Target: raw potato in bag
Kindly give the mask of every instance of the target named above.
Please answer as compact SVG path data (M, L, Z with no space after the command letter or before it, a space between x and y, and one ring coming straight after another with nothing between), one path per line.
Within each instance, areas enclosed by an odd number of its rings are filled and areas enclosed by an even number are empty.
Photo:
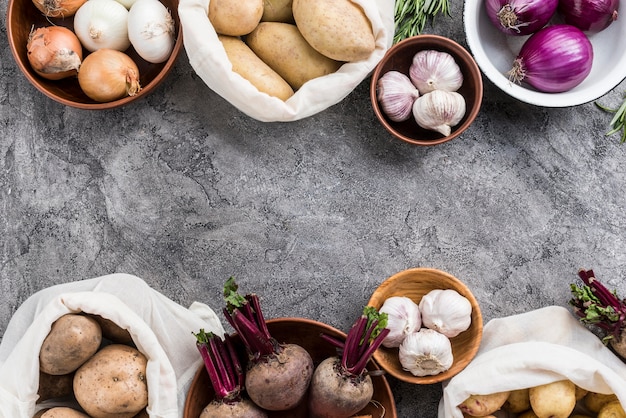
M371 72L379 62L392 43L394 30L394 0L354 0L354 3L362 7L372 26L376 46L374 51L367 59L343 64L336 72L310 80L285 101L261 92L248 81L232 70L232 65L208 17L209 0L181 0L178 8L181 24L184 31L184 44L191 66L207 86L250 117L265 122L282 122L299 120L317 113L339 102L355 89Z
M140 277L124 274L113 274L97 278L53 286L35 293L20 306L11 319L0 344L0 418L31 418L37 410L58 405L52 400L37 404L39 381L39 353L43 342L55 321L65 314L81 312L98 315L111 321L129 332L137 349L147 357L148 412L151 418L182 418L186 394L194 375L202 363L195 346L195 338L192 333L202 328L223 336L224 330L215 312L206 305L196 302L187 310L148 286Z
M475 359L463 370L444 384L443 396L439 405L439 418L464 418L458 406L473 393L483 395L533 387L566 379L588 391L606 394L614 393L622 404L626 406L626 365L590 331L565 307L551 306L526 313L492 320L485 326L481 345Z

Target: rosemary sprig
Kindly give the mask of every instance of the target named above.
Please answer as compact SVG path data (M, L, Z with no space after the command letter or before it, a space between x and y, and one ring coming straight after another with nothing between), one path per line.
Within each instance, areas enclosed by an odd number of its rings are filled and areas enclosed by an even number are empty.
M611 113L615 114L613 118L610 123L611 130L604 135L608 136L612 135L622 130L621 143L626 142L626 94L623 102L619 108L610 108L602 105L595 101L596 106L602 110Z
M450 17L449 0L395 0L395 31L393 43L396 43L406 38L421 34L425 26L429 19L434 22L435 16L441 13Z

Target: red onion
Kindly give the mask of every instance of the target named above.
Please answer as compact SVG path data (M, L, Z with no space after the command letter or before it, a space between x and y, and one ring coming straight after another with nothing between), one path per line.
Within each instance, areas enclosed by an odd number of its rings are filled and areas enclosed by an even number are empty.
M535 32L545 26L557 10L559 0L485 0L485 5L487 14L493 25L506 34L511 35L527 35Z
M598 32L608 27L613 21L617 20L618 16L619 0L559 0L558 11L563 17L565 23L575 26L583 31Z
M554 93L567 91L578 85L587 77L591 70L593 58L592 44L584 33L579 29L570 25L560 24L543 28L528 38L522 47L511 69L508 74L511 80L518 82L524 81L538 90L544 92Z

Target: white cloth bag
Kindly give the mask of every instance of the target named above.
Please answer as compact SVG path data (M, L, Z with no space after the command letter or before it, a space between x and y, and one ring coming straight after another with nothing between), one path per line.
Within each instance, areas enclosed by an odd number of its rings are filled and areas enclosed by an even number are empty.
M143 280L135 276L124 274L113 274L97 278L53 286L38 292L26 300L13 315L0 344L0 418L31 418L37 410L55 405L46 403L36 404L39 379L39 350L54 321L67 313L83 312L101 315L129 331L137 348L148 358L147 377L149 389L148 412L151 418L181 418L188 388L195 373L203 364L195 345L195 338L191 333L203 328L223 337L225 331L215 312L205 304L194 302L188 310L148 286Z
M298 120L315 114L339 102L363 81L377 65L393 42L394 26L394 0L353 0L356 4L360 5L371 22L376 41L375 51L365 60L344 64L337 72L311 80L303 85L292 97L285 101L260 92L249 82L232 70L232 66L218 37L208 18L208 10L209 0L180 0L178 10L183 33L184 46L192 68L206 85L240 110L249 116L263 122L282 122ZM211 107L211 103L207 101L198 105Z
M439 418L464 418L457 406L472 394L488 394L531 387L560 380L568 379L584 389L600 393L615 393L622 404L626 406L626 364L614 354L565 307L550 306L530 312L489 321L485 326L481 345L474 360L463 370L444 384L443 396L439 405Z

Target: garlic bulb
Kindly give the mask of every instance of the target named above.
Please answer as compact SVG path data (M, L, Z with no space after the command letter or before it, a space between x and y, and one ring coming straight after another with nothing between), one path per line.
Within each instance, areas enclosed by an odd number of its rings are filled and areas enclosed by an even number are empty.
M435 289L424 295L420 301L419 306L422 317L422 322L423 326L437 331L450 338L454 337L469 328L471 321L472 306L469 300L453 289Z
M393 122L402 122L410 118L414 101L419 97L419 92L412 83L408 76L398 71L393 70L385 73L377 82L377 97L383 111Z
M415 54L409 69L409 75L410 79L422 95L435 90L456 91L461 87L463 81L463 76L460 68L453 57L449 53L432 50L424 50Z
M421 318L418 305L410 298L402 296L394 296L386 299L378 312L387 314L387 327L390 331L383 341L382 345L389 348L394 347L399 347L407 335L418 331L421 327Z
M416 376L423 376L436 375L449 369L453 363L453 355L450 340L444 335L436 331L429 329L421 329L421 330L407 336L399 348L399 360L404 370L408 371Z
M418 125L425 129L436 131L445 136L451 135L451 127L457 125L466 113L466 105L465 100L462 95L456 92L449 92L442 90L435 90L419 97L415 102L412 109L413 115Z

